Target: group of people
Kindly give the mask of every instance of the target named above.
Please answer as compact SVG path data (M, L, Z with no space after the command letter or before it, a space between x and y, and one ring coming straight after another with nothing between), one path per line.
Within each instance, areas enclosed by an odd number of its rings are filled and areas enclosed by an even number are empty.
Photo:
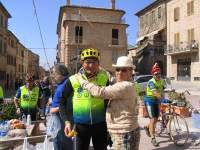
M100 54L98 50L90 48L81 51L80 57L82 66L76 75L70 75L65 65L61 64L54 65L53 74L53 80L56 84L56 88L52 99L50 113L57 117L61 125L61 127L53 141L55 150L73 150L74 144L76 148L76 150L89 150L90 141L91 139L95 150L106 150L110 138L115 150L136 150L139 148L140 136L140 132L137 115L137 97L135 84L133 80L132 74L135 68L130 58L126 56L122 56L118 58L116 64L111 65L115 68L115 82L111 84L111 79L113 80L107 71L100 67ZM150 124L144 128L152 139L152 144L157 147L157 143L155 139L155 126L159 111L158 105L158 100L162 98L163 85L160 79L160 68L156 65L152 71L153 77L149 82L147 87L145 101L146 106L147 106L150 119ZM49 99L49 94L43 97L39 87L35 85L32 76L26 76L26 84L18 89L17 93L14 99L15 105L17 109L17 114L22 112L26 115L31 114L31 119L36 120L37 105L41 98ZM76 135L75 145L72 141L72 136L70 133L75 130Z

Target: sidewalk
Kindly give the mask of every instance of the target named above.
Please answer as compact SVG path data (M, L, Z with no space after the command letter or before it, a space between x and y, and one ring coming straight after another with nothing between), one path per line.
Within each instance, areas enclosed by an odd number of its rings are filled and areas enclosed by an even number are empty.
M181 81L171 81L172 85L172 88L178 91L179 92L185 92L183 91L188 90L191 94L192 95L199 95L200 97L200 84L191 82Z

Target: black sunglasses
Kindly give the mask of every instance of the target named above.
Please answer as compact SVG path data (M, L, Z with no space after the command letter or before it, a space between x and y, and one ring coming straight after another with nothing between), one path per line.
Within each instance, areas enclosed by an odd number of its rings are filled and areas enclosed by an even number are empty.
M119 71L123 72L127 72L129 70L126 68L116 68L116 71L119 72Z

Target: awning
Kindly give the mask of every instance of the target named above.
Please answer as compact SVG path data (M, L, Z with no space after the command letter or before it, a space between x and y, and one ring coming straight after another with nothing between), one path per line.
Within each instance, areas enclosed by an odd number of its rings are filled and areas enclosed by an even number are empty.
M138 51L136 53L136 57L141 57L141 55L142 55L144 50L149 44L147 41L146 43L138 47L136 51Z
M142 40L146 37L149 37L153 35L158 34L158 32L162 30L164 28L160 29L159 29L152 32L143 36L140 37L135 41L138 42Z

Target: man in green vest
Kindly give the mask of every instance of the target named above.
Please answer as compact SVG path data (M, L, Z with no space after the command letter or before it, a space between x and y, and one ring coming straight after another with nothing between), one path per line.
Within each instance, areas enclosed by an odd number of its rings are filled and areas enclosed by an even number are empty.
M31 117L31 120L35 121L36 119L37 110L40 98L41 98L41 93L39 87L35 86L34 84L34 80L32 75L31 74L27 74L25 79L26 84L22 86L18 89L15 97L14 98L14 103L17 111L16 112L16 113L22 115L26 115L27 117L28 113Z
M76 140L76 150L88 150L91 138L93 143L94 150L106 150L107 148L106 141L107 143L107 130L105 118L105 113L106 111L105 104L102 98L98 97L94 97L90 95L89 91L83 89L75 75L72 75L66 83L65 88L63 92L62 99L60 105L60 112L61 116L65 122L65 129L64 131L66 136L70 136L71 130L73 129L72 124L73 123L76 125L75 129L77 133ZM99 67L100 55L98 50L91 48L82 50L80 57L82 62L82 67L79 71L79 75L80 73L84 79L96 84L100 86L105 86L109 83L108 76L107 72ZM67 100L70 96L73 92L72 104L73 112L73 118L70 118L69 112L67 112L66 108Z
M1 85L0 86L0 103L3 103L4 97L3 89Z
M147 86L146 95L144 99L145 107L146 105L148 113L150 120L150 121L148 125L144 127L145 130L147 135L150 137L151 137L151 142L154 146L158 146L159 145L156 140L155 137L155 131L156 125L159 115L159 102L163 97L163 92L164 86L163 81L161 78L161 71L157 63L155 63L152 68L151 72L153 76L153 78L149 80Z

